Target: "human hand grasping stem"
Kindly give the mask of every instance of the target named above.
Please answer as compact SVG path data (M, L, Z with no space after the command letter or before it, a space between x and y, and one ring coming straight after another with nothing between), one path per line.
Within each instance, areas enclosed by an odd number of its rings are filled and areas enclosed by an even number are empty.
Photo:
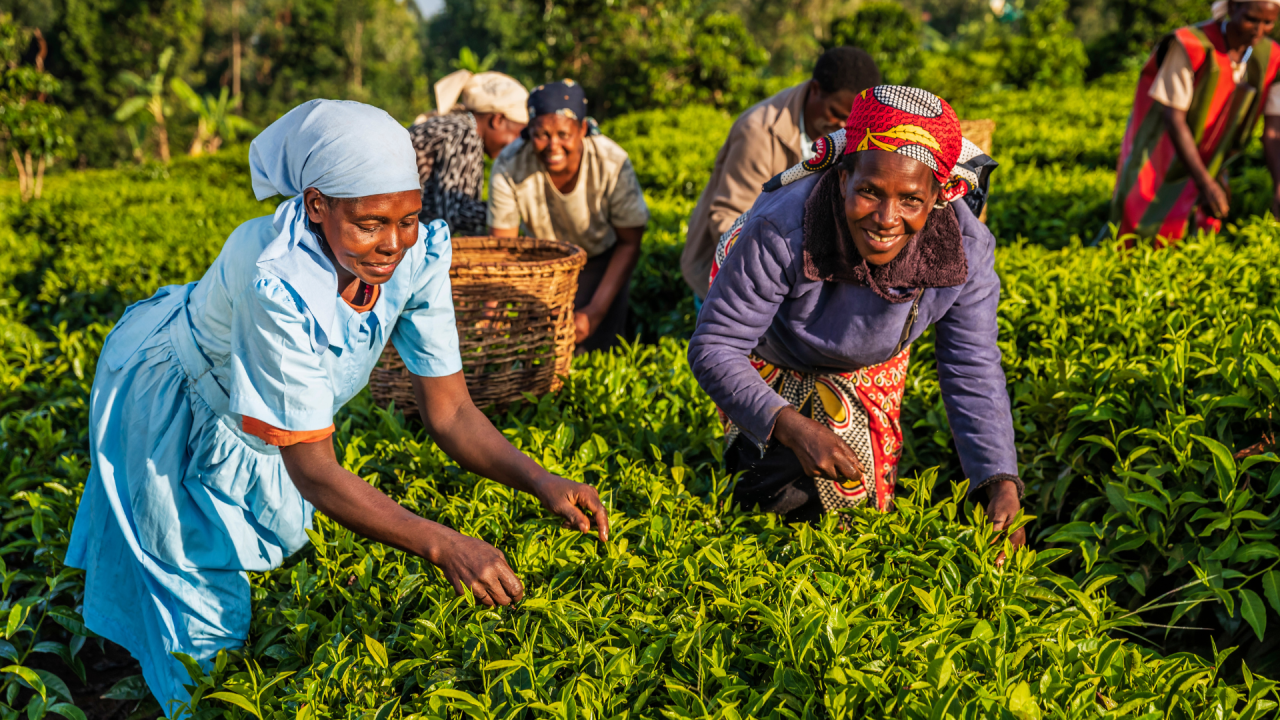
M591 533L594 521L596 534L600 541L607 542L608 538L609 525L606 511L595 488L589 485L572 481L549 473L531 491L541 501L546 508L564 518L566 526L584 533ZM590 520L586 514L590 512Z
M1017 486L1012 480L1001 480L986 486L987 495L986 514L992 523L994 530L998 533L1006 529L1013 523L1021 509ZM1020 527L1009 536L1010 542L1015 550L1026 544L1025 527ZM1005 555L1002 551L996 558L996 567L1002 566L1005 560Z

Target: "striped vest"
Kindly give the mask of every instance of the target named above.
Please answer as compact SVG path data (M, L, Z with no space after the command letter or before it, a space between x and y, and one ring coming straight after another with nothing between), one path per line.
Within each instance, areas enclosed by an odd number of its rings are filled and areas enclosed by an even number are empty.
M1219 22L1211 21L1180 29L1162 39L1141 72L1132 113L1128 121L1117 166L1117 179L1111 207L1111 221L1119 226L1119 233L1162 238L1163 242L1176 241L1185 235L1200 194L1165 128L1163 116L1166 106L1150 98L1148 94L1171 43L1177 42L1185 49L1195 76L1193 98L1186 119L1205 167L1216 178L1248 142L1280 67L1280 48L1268 37L1254 45L1243 81L1237 86ZM1197 214L1196 227L1216 230L1221 224L1202 212Z

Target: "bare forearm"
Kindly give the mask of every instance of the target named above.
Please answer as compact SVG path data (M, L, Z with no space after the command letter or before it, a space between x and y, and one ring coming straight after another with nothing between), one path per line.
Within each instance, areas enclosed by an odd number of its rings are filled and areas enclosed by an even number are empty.
M545 470L513 446L472 402L461 372L450 376L434 378L417 377L414 383L415 395L426 428L439 447L464 469L521 491L536 494L539 479L547 475Z
M474 404L468 403L457 410L458 414L454 420L432 431L432 436L438 446L463 469L520 491L535 494L537 479L546 474L544 469L513 446L492 424Z
M602 279L594 294L586 311L602 317L608 310L623 287L629 280L639 259L641 242L644 228L616 229L619 239Z
M1186 121L1186 113L1172 108L1166 108L1163 119L1171 140L1178 155L1188 167L1191 177L1198 186L1203 187L1205 183L1214 181L1203 162L1190 129Z
M421 556L439 565L442 549L448 545L455 531L416 515L338 464L330 441L324 441L325 448L296 446L282 449L287 471L305 500L339 524L361 535L404 551Z

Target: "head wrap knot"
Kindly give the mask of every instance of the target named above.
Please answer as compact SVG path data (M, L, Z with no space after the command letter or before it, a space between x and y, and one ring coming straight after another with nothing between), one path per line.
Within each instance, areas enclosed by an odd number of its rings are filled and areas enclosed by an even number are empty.
M520 82L505 74L491 71L475 74L463 69L447 75L434 85L437 112L448 113L460 105L468 111L479 113L499 113L515 123L528 124L529 117L526 105L529 93Z

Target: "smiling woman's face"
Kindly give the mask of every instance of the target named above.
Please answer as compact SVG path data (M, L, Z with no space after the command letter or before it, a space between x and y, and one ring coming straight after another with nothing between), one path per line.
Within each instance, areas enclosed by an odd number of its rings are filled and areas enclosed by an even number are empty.
M378 285L388 281L408 250L417 243L421 193L413 190L347 199L328 198L314 188L308 188L303 195L309 219L321 227L333 259L339 267L340 282L357 278L371 285Z
M555 174L576 172L581 162L583 143L587 130L585 121L574 120L557 114L548 114L538 116L532 120L529 127L531 140L537 155L549 172Z
M839 169L840 183L849 230L858 253L870 264L882 265L894 260L914 235L922 231L941 190L929 167L905 155L875 150L860 153L854 170Z

